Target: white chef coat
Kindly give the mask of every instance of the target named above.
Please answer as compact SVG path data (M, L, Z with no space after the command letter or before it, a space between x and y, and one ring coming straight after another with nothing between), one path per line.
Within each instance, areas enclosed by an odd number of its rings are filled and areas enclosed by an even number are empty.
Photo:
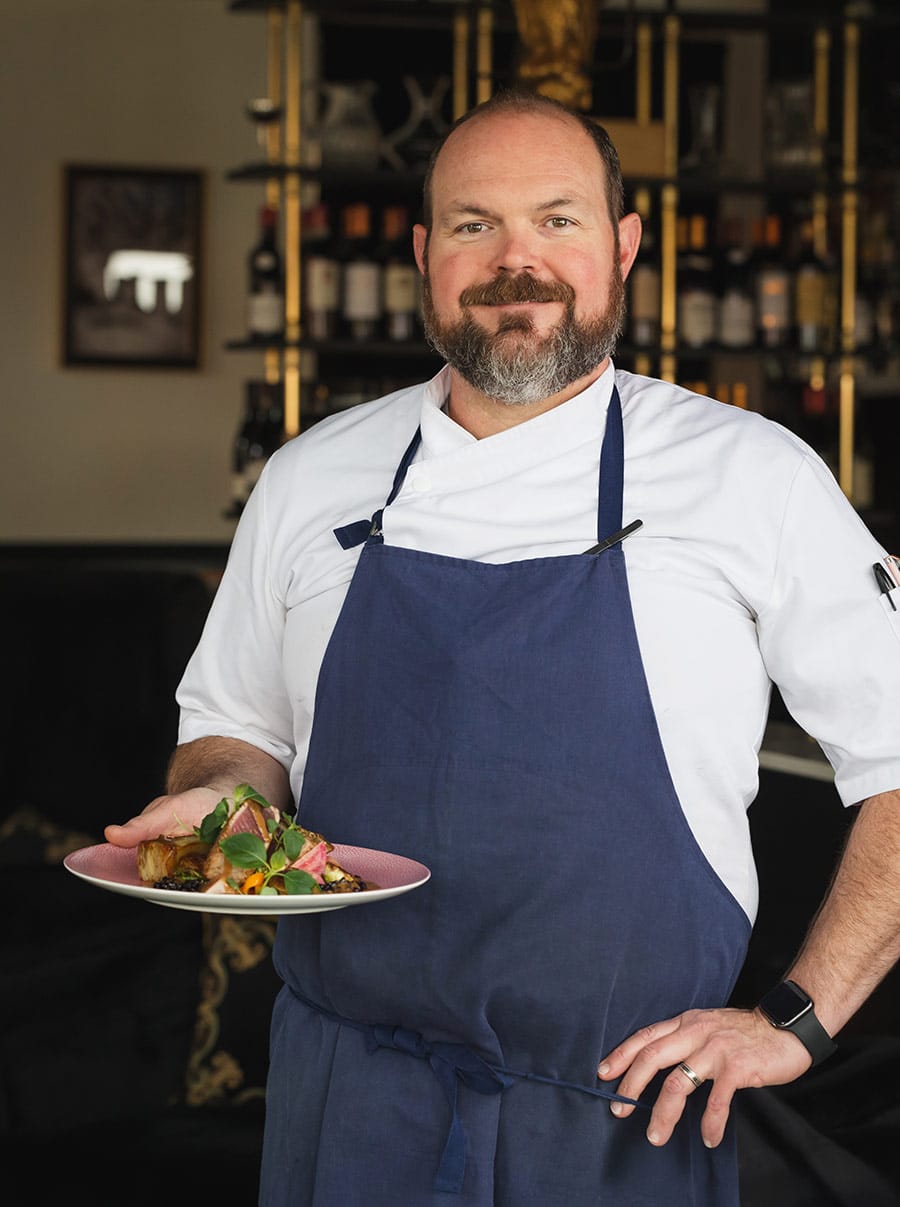
M869 533L816 453L781 425L671 385L610 367L596 382L566 404L479 441L444 414L449 373L324 420L271 457L243 515L204 632L179 687L180 743L215 735L245 739L272 755L288 769L295 800L301 789L319 667L360 551L342 549L332 530L370 515L386 501L397 465L419 423L423 439L397 499L383 514L385 543L461 558L497 562L582 553L597 539L597 473L607 407L615 378L622 402L625 453L623 525L640 518L644 525L623 543L637 633L662 743L686 819L710 863L753 921L757 906L757 885L745 813L758 788L758 758L773 680L798 723L819 742L835 770L835 783L845 805L900 786L900 621L877 586L872 565L886 553Z

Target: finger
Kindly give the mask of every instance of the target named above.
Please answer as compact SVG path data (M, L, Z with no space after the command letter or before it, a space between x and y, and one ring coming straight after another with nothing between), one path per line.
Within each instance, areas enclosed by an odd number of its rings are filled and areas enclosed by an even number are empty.
M706 1148L716 1148L723 1139L729 1117L736 1086L726 1086L721 1079L714 1082L710 1092L708 1102L701 1121L701 1135Z
M647 1129L647 1139L655 1146L661 1146L668 1142L676 1125L682 1116L687 1099L698 1088L677 1065L665 1078L653 1107Z
M638 1100L651 1082L661 1070L672 1066L684 1052L684 1039L679 1033L680 1019L671 1019L644 1029L639 1035L644 1041L628 1063L617 1088L618 1095ZM615 1102L611 1106L612 1113L622 1118L630 1116L636 1108L626 1103ZM633 1035L616 1052L624 1051L625 1061L634 1052ZM610 1065L614 1070L619 1065L611 1060Z
M674 1032L679 1027L679 1018L671 1018L647 1026L634 1033L604 1057L597 1069L597 1076L604 1081L623 1074L642 1050L652 1043Z
M108 842L115 846L132 847L143 841L153 839L163 834L176 835L190 832L192 825L189 819L180 816L173 797L164 796L156 798L148 804L142 812L121 824L110 824L105 827L104 834Z

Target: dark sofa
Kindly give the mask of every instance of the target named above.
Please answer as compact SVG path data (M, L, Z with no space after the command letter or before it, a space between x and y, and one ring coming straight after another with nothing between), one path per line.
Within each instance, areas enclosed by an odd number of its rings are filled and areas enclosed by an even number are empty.
M60 861L72 849L103 840L103 824L129 816L158 794L177 731L174 689L206 617L222 555L214 551L178 557L140 551L7 551L0 561L4 686L0 706L0 851L5 919L0 987L0 1169L30 1187L27 1202L50 1203L79 1190L101 1206L158 1204L173 1186L228 1195L231 1202L255 1202L262 1124L268 1021L277 982L269 962L274 924L266 919L235 920L152 906L87 885L64 870Z
M4 686L0 704L0 861L5 919L0 985L0 1165L9 1185L28 1185L27 1203L52 1203L83 1194L100 1207L140 1207L172 1197L255 1204L262 1131L269 1013L277 986L270 959L273 923L165 909L100 890L69 875L60 864L67 851L102 840L103 824L132 814L158 793L177 730L174 688L204 623L223 551L44 550L0 553ZM894 973L848 1029L836 1058L792 1086L743 1094L740 1122L744 1207L883 1207L900 1202L900 994ZM747 963L735 992L736 1004L750 1003L781 974L825 885L848 820L826 785L766 771L751 816L761 869L763 903Z

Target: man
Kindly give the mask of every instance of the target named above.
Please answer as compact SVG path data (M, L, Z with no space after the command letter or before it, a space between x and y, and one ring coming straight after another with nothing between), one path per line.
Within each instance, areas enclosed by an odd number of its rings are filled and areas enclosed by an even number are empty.
M609 359L621 327L624 283L641 238L638 215L624 214L618 160L603 131L545 98L507 93L481 105L448 134L426 184L424 224L414 230L429 336L449 364L434 380L324 422L274 456L250 500L204 635L178 690L183 719L165 795L107 838L124 846L200 818L243 781L335 841L409 854L432 868L429 884L380 905L281 920L274 959L284 982L273 1021L261 1203L268 1207L349 1204L414 1207L446 1201L512 1207L619 1202L634 1207L730 1207L738 1198L731 1102L738 1088L790 1082L809 1067L900 955L899 624L871 569L883 556L816 455L781 427L666 384L615 371ZM772 682L833 760L844 801L863 803L830 895L768 1013L723 1008L742 964L757 900L746 822Z

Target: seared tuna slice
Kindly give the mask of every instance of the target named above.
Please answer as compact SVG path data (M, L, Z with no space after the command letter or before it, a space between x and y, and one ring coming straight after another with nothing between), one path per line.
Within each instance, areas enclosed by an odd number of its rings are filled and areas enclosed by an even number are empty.
M229 879L240 885L255 869L235 867L227 860L221 848L222 840L237 834L248 833L258 836L268 847L270 836L266 821L267 817L277 817L276 810L263 808L253 800L242 803L223 826L216 841L210 849L202 872L208 883L205 891L225 893L235 891L232 886L226 883Z

